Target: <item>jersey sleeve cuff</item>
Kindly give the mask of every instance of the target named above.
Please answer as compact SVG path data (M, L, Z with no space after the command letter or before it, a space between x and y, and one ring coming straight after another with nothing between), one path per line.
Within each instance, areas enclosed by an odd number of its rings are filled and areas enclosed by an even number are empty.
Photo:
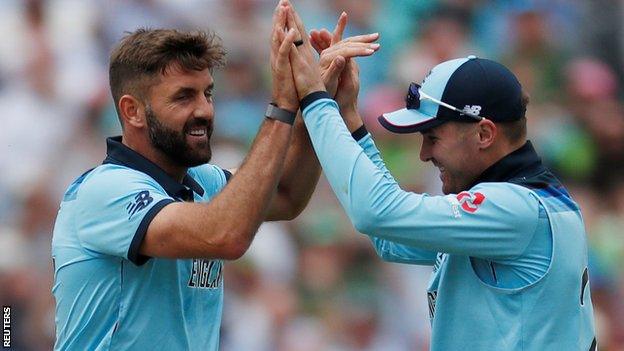
M150 258L149 256L141 255L139 252L140 247L146 234L149 225L158 212L167 205L175 201L171 199L163 199L152 206L143 217L135 233L128 250L128 259L136 265L140 266L146 263Z
M301 100L300 105L300 110L303 111L311 104L317 100L325 98L330 99L331 99L331 96L325 91L317 91L311 93L307 95Z
M352 133L351 134L354 140L359 142L362 138L364 138L368 133L367 129L366 129L365 125L363 125L360 127Z

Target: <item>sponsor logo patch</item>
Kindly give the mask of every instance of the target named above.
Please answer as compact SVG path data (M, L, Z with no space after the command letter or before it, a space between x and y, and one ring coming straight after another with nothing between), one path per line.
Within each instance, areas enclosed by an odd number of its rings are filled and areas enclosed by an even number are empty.
M153 200L153 199L150 195L149 191L140 191L134 198L134 200L127 204L126 209L129 215L128 219L131 219L134 214L147 207Z
M481 204L485 201L485 197L482 193L478 192L473 193L465 191L457 194L457 199L460 204L460 206L465 212L472 213L476 212Z

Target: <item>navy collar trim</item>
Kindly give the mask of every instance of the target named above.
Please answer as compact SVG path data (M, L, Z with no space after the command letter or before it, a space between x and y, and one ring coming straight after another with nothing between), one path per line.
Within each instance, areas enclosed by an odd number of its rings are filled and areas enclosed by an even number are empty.
M161 168L135 151L123 144L121 136L107 138L107 156L102 164L116 164L125 166L147 174L160 184L170 196L187 200L193 200L191 190L201 196L204 194L204 189L187 173L183 179L182 183L180 183L170 176Z
M536 175L546 170L530 141L527 141L523 146L502 158L483 172L471 186L484 182L503 182L512 181L519 178L528 178Z

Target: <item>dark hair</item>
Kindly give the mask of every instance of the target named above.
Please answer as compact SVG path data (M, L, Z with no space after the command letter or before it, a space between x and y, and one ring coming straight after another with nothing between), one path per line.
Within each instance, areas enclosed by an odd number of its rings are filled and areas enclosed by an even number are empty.
M530 99L529 95L523 90L522 93L522 116L518 119L513 121L507 122L497 122L496 124L501 127L502 132L509 141L513 143L517 142L526 138L527 130L526 109Z
M186 32L173 29L150 29L142 28L127 34L113 50L110 57L109 76L109 82L117 113L121 117L118 105L120 97L126 94L130 94L140 99L144 99L147 92L156 77L160 74L164 74L172 65L176 65L185 70L211 70L216 67L222 67L225 63L225 52L220 39L215 33L202 31Z

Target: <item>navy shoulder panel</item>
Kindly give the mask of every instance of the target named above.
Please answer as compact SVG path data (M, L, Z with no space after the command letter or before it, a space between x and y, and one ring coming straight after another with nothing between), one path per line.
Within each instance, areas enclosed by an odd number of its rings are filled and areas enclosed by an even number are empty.
M524 176L510 179L509 182L523 186L536 192L541 197L547 199L553 199L560 203L562 207L568 210L579 211L579 207L573 200L571 196L567 190L557 178L548 170L544 170L532 176Z

